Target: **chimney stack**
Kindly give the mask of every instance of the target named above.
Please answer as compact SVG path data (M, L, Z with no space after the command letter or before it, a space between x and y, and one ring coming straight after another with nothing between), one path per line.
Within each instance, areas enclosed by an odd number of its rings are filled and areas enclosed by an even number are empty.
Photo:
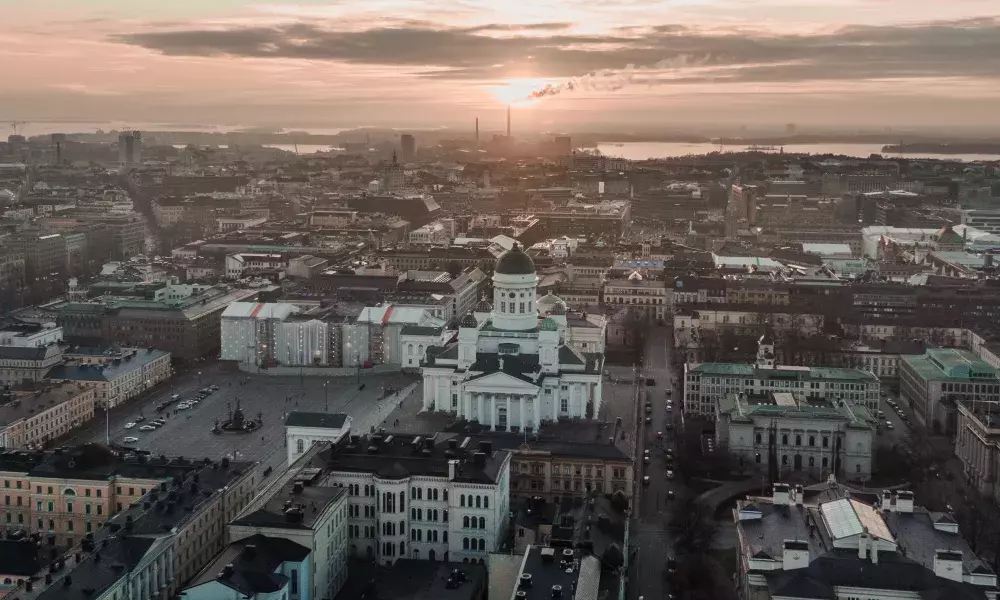
M458 460L453 459L448 461L449 482L455 480L458 463Z

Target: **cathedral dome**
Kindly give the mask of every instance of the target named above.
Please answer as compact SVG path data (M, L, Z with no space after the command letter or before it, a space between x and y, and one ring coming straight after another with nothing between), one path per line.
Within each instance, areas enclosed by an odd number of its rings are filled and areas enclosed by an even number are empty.
M535 273L535 266L532 259L521 248L519 244L515 243L512 249L502 254L497 261L494 271L496 274L507 275L529 275Z
M478 322L473 314L470 313L465 315L460 323L460 328L478 328Z
M558 331L558 325L553 319L549 318L544 318L541 323L540 328L543 331Z
M537 306L540 313L551 315L565 315L567 311L567 305L560 297L553 294L550 290L546 295L537 300Z
M492 304L486 299L481 299L475 307L474 312L481 313L488 313L492 312L493 308Z

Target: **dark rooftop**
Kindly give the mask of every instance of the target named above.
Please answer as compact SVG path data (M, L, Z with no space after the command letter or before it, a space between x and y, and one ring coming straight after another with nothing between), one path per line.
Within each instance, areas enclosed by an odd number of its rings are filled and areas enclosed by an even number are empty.
M308 427L338 429L343 427L349 415L342 413L325 413L313 412L293 411L288 414L285 423L286 426L300 427Z
M473 446L454 436L428 436L413 434L378 434L371 436L352 435L336 447L322 449L318 459L332 471L375 473L378 477L399 479L414 475L449 477L449 460L459 460L455 475L455 481L492 484L497 482L503 465L508 460L509 452L479 445Z
M232 543L188 585L185 590L210 582L217 581L247 597L279 591L289 581L287 576L275 572L284 562L297 563L303 561L310 553L310 549L290 540L257 534Z
M348 567L350 577L336 597L336 600L355 600L361 598L403 600L474 600L485 597L487 574L483 565L445 562L438 562L416 559L399 559L391 566L373 565L372 561L351 560Z
M276 527L286 529L311 529L316 521L325 511L328 506L347 493L347 488L318 485L321 472L317 469L306 468L280 490L269 498L260 508L233 521L232 525L242 525L254 527Z

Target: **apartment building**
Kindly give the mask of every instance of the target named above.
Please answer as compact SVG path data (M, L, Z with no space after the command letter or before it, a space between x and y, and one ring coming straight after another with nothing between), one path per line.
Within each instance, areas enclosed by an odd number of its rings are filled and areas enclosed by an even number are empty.
M996 500L1000 499L1000 403L994 402L958 401L957 432L954 452L961 462L967 479L982 495Z
M634 311L641 319L648 321L662 320L667 316L669 309L666 289L663 281L643 279L638 273L634 273L626 279L613 279L606 282L604 286L603 299L604 304L612 308L620 308L627 307Z
M985 599L994 597L998 578L987 562L978 558L960 532L954 516L914 506L912 491L901 490L896 492L853 489L833 480L807 487L776 483L770 496L739 499L733 512L738 542L736 586L740 600L766 600L788 598L815 600L827 599L952 598Z
M228 525L228 536L235 543L245 543L260 536L265 536L286 546L292 544L308 550L308 558L299 550L297 562L306 569L300 570L290 565L285 568L288 589L292 592L291 598L333 599L347 579L347 556L354 547L350 546L348 488L331 484L323 471L310 466L318 453L326 444L314 446L266 489ZM193 598L203 597L198 589L210 577L215 577L221 571L209 569L193 583Z
M752 364L726 363L685 363L683 408L686 413L715 417L720 403L728 394L743 394L755 397L774 392L799 393L810 399L844 399L863 407L870 412L878 411L880 396L880 380L871 372L848 368L815 367L776 365L774 357L774 341L766 335L760 339L756 363Z
M80 383L66 383L46 386L35 391L25 392L16 391L0 398L4 403L0 405L0 447L8 449L34 449L43 447L46 443L63 435L93 418L95 402L95 389Z
M92 387L95 393L95 402L97 406L114 408L160 383L170 378L173 372L170 353L152 348L139 349L126 348L112 357L108 356L97 362L89 361L85 362L71 361L53 368L47 375L48 380L60 382L74 382Z
M495 447L506 449L512 453L510 494L515 498L539 497L557 503L568 498L584 499L593 493L608 494L620 492L631 498L633 494L634 465L630 457L614 445L550 440L541 439L525 447L522 436L498 434L486 436L475 436L474 440L489 440Z
M46 378L48 372L54 367L62 362L63 358L62 348L58 345L54 343L40 347L0 346L0 383L7 385L14 385L29 382L39 382Z
M32 584L19 589L11 596L15 600L60 600L79 597L100 600L159 600L172 597L181 590L181 585L200 571L226 547L226 524L245 507L257 485L255 466L249 463L231 463L227 460L217 463L196 465L182 459L168 459L149 466L175 472L173 476L148 488L142 500L138 498L99 528L84 536L78 545L75 560L62 559L48 575L33 578Z
M955 433L957 425L957 402L986 402L995 403L1000 401L1000 370L988 364L971 351L954 348L931 348L922 355L901 356L899 371L901 396L908 401L916 417L928 427L934 427L947 433Z

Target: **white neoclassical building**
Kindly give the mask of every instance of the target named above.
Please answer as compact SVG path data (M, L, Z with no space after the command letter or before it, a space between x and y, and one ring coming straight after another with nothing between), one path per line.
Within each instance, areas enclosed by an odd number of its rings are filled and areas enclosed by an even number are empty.
M587 319L568 320L565 303L552 296L537 299L538 279L532 259L516 245L498 258L492 279L494 289L492 306L484 301L462 319L457 341L444 347L436 346L429 348L422 363L424 409L455 413L459 417L488 426L493 430L522 431L526 429L537 430L542 422L570 418L597 418L602 400L603 343L592 344L594 352L582 351L573 327L595 328Z

